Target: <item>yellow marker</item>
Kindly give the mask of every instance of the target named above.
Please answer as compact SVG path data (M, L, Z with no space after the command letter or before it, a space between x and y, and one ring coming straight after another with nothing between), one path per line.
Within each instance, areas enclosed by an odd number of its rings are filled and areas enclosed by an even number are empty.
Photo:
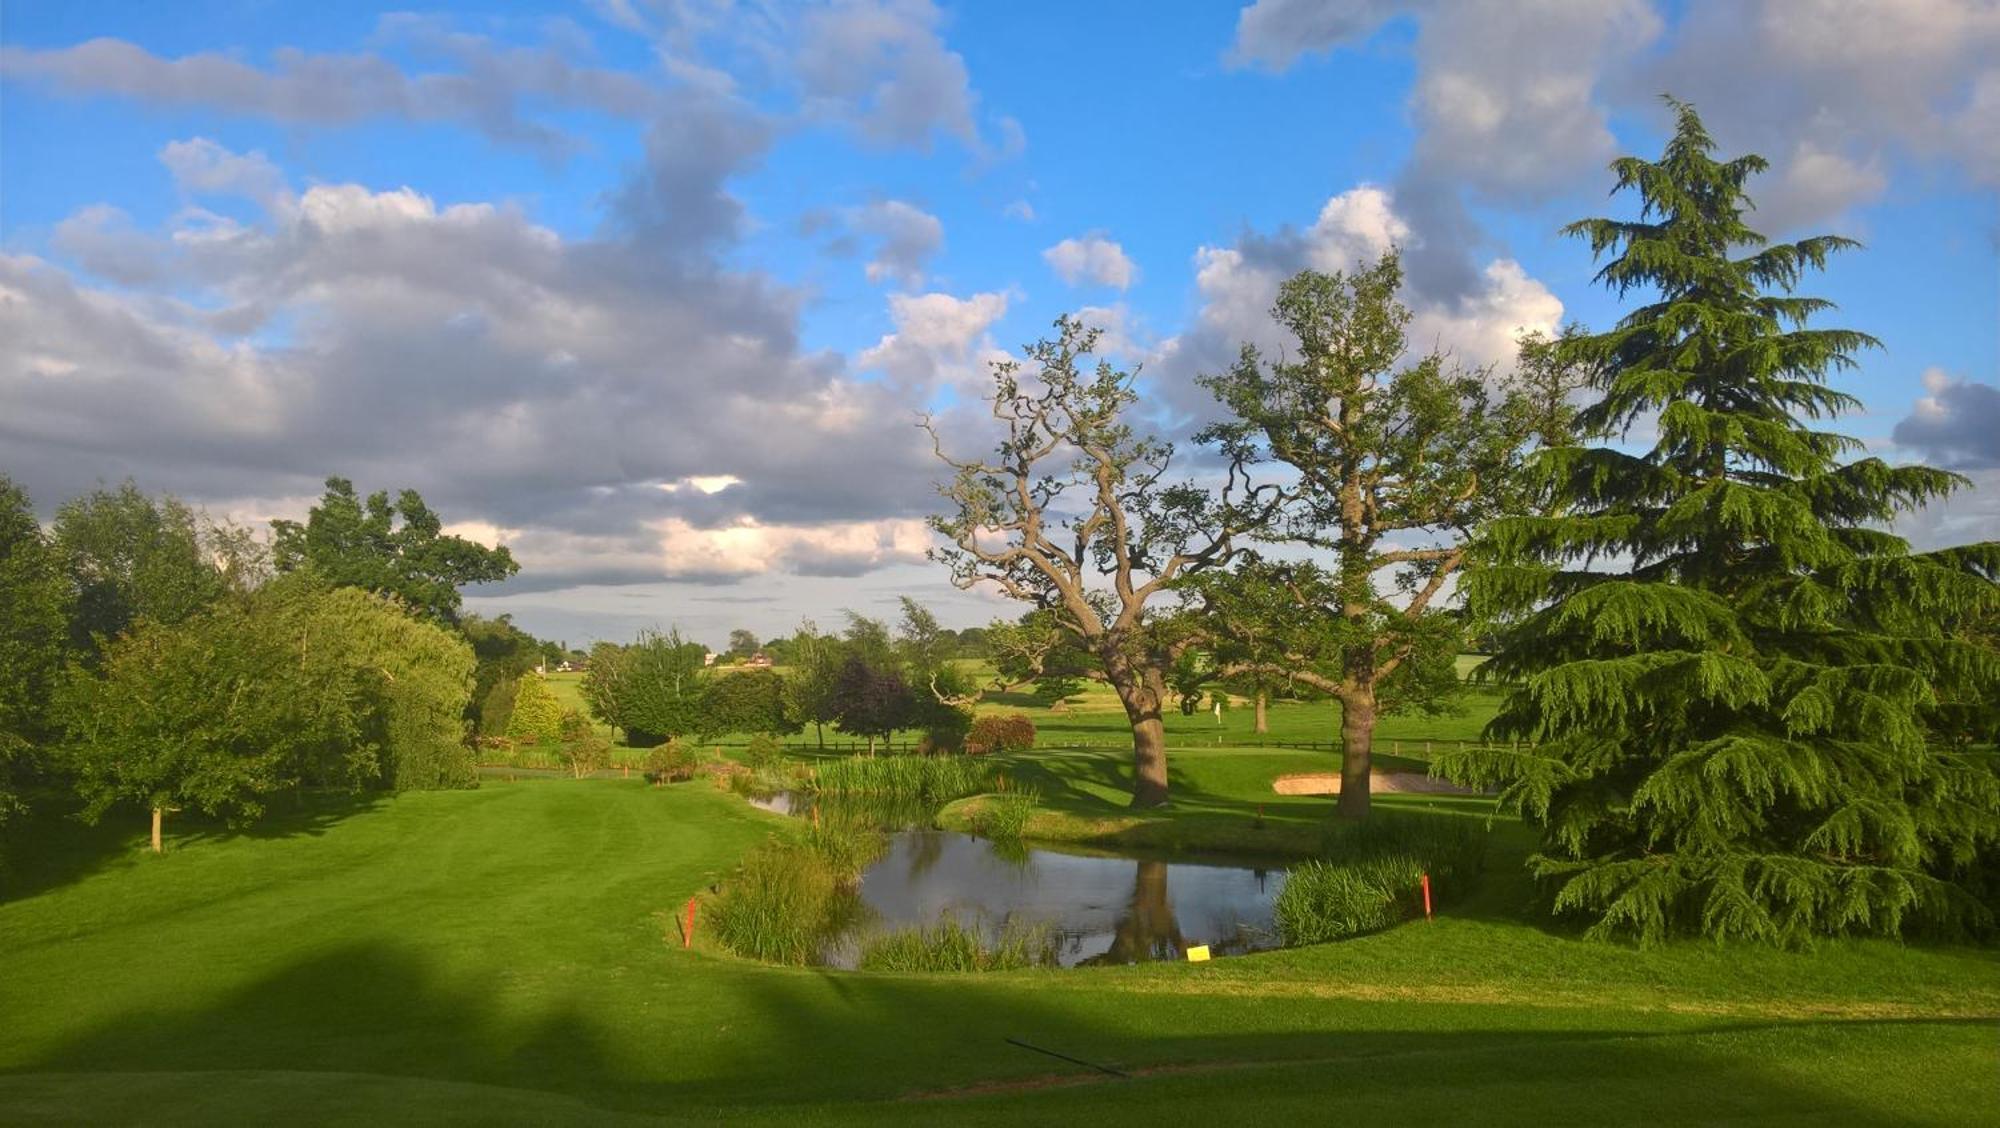
M1190 962L1203 962L1211 960L1209 945L1199 945L1190 947L1187 952L1187 957Z

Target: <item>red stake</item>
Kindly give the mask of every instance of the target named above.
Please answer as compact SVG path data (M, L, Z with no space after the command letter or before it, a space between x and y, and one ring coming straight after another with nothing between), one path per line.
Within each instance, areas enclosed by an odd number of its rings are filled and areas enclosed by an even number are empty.
M1432 905L1430 877L1427 872L1422 875L1421 881L1425 913L1427 921L1432 919Z
M690 898L686 905L683 929L683 949L689 948L691 944L697 905L696 898Z

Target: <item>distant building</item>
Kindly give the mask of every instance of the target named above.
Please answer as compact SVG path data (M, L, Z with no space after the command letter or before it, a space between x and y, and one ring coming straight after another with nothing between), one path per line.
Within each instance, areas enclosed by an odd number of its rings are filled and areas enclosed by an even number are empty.
M774 663L764 652L757 652L751 656L743 663L746 668L770 668Z
M711 651L704 652L704 666L713 666L717 660L718 655Z

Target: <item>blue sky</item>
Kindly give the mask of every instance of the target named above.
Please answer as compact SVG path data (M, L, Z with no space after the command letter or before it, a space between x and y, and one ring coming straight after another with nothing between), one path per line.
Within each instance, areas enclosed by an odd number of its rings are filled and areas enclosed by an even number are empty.
M1290 269L1347 265L1393 242L1407 252L1418 332L1470 362L1502 364L1520 328L1615 318L1584 247L1557 236L1562 222L1629 206L1606 196L1611 155L1657 152L1663 89L1698 103L1727 150L1763 152L1774 168L1754 190L1770 235L1846 232L1868 244L1809 285L1886 345L1837 381L1867 405L1843 427L1888 454L1957 466L1975 490L1907 524L1920 542L2000 536L2000 7L1986 0L1909 5L1557 0L1541 6L1270 0L1251 5L937 5L918 0L766 7L710 3L450 4L410 10L238 3L14 3L0 17L0 380L14 409L0 426L0 469L27 484L40 507L125 474L245 520L297 513L334 472L372 489L413 485L470 532L511 544L524 576L474 603L552 635L622 637L643 624L678 622L704 637L744 624L765 633L918 594L964 625L1008 610L993 598L954 592L921 556L932 469L910 421L926 405L969 442L983 367L1073 310L1105 326L1120 361L1144 365L1156 417L1174 426L1204 409L1191 379L1260 334L1271 287Z

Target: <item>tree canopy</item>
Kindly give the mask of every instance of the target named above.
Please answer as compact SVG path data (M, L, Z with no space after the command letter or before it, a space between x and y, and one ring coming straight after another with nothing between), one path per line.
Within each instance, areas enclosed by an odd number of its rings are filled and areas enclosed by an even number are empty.
M1344 751L1339 813L1356 819L1369 813L1373 732L1384 708L1435 704L1458 688L1453 668L1460 618L1444 613L1443 599L1466 566L1466 542L1480 522L1526 506L1519 465L1536 425L1551 413L1534 411L1525 391L1495 394L1485 372L1453 368L1439 352L1411 357L1407 333L1411 312L1399 297L1403 279L1399 255L1391 250L1370 266L1350 273L1301 272L1283 283L1271 314L1295 347L1274 358L1247 344L1233 369L1203 380L1234 417L1202 433L1245 465L1282 467L1293 479L1277 521L1263 536L1334 554L1331 565L1248 566L1241 576L1197 576L1206 627L1239 669L1287 674L1333 696L1340 708Z
M274 564L282 573L310 567L332 583L396 597L411 608L442 623L457 623L463 585L500 581L517 573L518 566L505 546L489 548L462 537L444 534L442 519L427 506L416 490L403 490L393 502L385 490L360 499L348 479L333 477L326 479L326 492L304 522L272 520Z
M1001 433L991 453L971 460L947 455L934 429L938 455L954 475L941 489L948 509L931 522L946 544L935 553L961 588L989 583L1007 596L1048 612L1051 622L1094 660L1091 672L1115 689L1132 729L1134 765L1132 805L1156 807L1169 799L1163 709L1168 693L1165 674L1192 639L1166 619L1158 599L1187 575L1228 562L1245 534L1266 524L1271 509L1231 463L1219 490L1168 477L1174 458L1172 444L1137 432L1130 417L1138 397L1132 375L1095 356L1102 333L1066 315L1055 323L1056 335L1025 346L1026 364L1010 360L994 363L991 408Z

